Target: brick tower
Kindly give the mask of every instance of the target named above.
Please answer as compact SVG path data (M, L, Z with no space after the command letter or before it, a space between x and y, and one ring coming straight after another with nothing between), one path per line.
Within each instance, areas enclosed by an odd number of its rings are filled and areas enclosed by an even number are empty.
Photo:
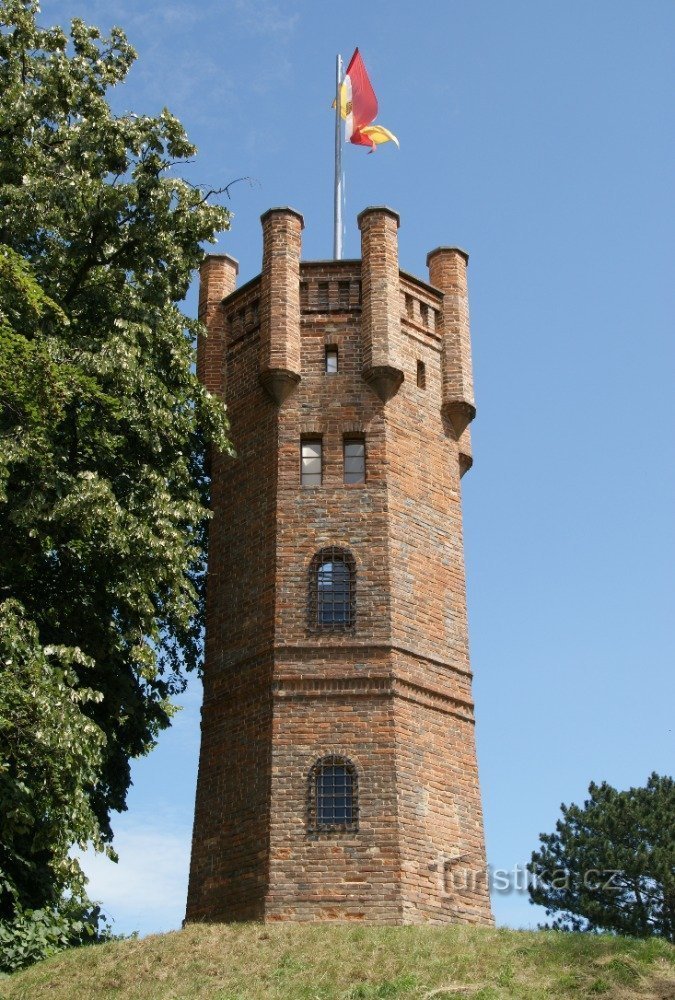
M199 309L209 333L198 347L198 373L204 385L227 402L236 457L214 455L201 751L187 911L187 920L358 920L386 924L460 922L491 924L476 757L467 632L460 477L472 464L468 425L474 414L466 279L467 253L455 247L439 247L428 255L430 284L398 269L398 215L387 207L371 207L360 213L361 260L301 261L302 216L290 208L274 208L263 214L263 273L236 290L237 261L226 255L208 256L202 266Z

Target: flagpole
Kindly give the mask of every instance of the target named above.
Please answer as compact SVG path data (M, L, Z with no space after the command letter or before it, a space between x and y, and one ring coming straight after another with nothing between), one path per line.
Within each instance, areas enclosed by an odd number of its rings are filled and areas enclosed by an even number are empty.
M334 259L338 260L342 259L343 251L342 212L342 131L341 105L342 57L337 54L336 61L335 140L335 166L334 189L334 230L333 253Z

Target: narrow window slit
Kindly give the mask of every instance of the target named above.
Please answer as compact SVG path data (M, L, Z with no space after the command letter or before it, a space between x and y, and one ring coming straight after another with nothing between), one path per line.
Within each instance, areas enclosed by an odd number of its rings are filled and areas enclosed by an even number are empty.
M339 361L338 354L338 348L335 346L327 346L325 350L325 372L328 374L334 374L338 372L338 365Z

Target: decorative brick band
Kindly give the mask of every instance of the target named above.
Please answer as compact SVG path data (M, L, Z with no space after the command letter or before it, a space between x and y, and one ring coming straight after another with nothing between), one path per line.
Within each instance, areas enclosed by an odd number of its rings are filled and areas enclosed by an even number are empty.
M301 698L354 696L369 697L383 696L390 697L394 694L391 676L384 676L325 678L310 678L306 676L290 675L276 676L272 686L275 698Z
M334 659L344 659L344 657L336 654L353 653L363 658L370 658L374 656L385 656L392 651L405 654L426 663L430 663L470 679L473 675L470 669L460 667L446 660L423 654L413 647L396 644L347 642L338 636L324 638L321 643L275 643L274 652L280 656L291 657L299 661L308 662L307 651L315 651L318 660Z
M345 676L337 678L314 678L296 675L278 675L272 685L273 694L276 699L305 699L355 697L366 698L381 697L388 698L401 697L416 703L459 718L463 721L473 722L473 704L469 701L462 699L426 685L417 684L399 677L385 676L373 676L359 677ZM464 715L458 709L463 709L472 714Z

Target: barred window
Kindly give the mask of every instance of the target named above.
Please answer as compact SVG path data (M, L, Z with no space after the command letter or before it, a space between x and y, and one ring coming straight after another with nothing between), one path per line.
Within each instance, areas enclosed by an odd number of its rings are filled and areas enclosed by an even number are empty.
M356 572L355 561L348 551L334 547L329 547L316 554L311 563L309 575L309 590L308 615L310 628L338 631L353 628L355 624L356 612Z
M356 832L358 828L358 785L356 768L350 760L343 756L332 754L319 759L312 768L309 775L308 790L308 828L310 832L318 833L343 832Z

